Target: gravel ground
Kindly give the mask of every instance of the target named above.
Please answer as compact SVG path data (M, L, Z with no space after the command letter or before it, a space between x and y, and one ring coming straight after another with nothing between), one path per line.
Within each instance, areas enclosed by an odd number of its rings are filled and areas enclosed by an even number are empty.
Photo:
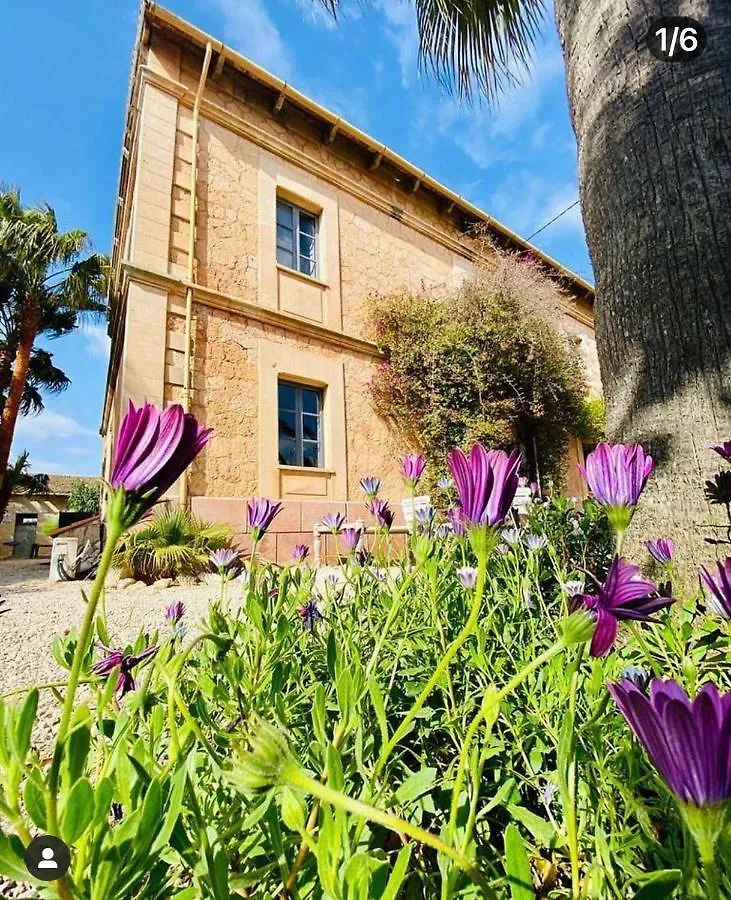
M81 597L82 586L88 589L88 582L48 582L49 561L8 560L0 562L0 593L6 601L8 612L0 616L0 695L27 686L66 679L68 673L56 663L51 648L54 637L80 625L86 607ZM217 593L213 585L175 586L160 590L136 583L124 589L108 586L106 594L107 628L115 646L122 646L134 640L141 629L152 631L162 626L165 606L174 600L182 599L186 606L186 623L190 634L207 610L210 599ZM51 691L41 691L38 716L32 742L39 748L49 746L59 720L60 708Z

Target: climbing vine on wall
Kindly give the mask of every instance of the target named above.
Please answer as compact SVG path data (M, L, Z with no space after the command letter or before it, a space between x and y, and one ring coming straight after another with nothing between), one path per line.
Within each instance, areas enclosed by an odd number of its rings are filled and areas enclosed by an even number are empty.
M372 312L377 340L385 356L370 384L376 412L392 422L405 440L418 447L432 462L433 477L443 470L446 453L454 446L465 447L478 440L489 446L523 445L531 477L536 475L536 459L541 475L560 481L563 458L570 433L588 441L598 439L596 415L587 415L587 405L591 406L583 367L576 347L555 324L561 301L554 283L541 274L536 265L514 256L501 256L495 265L485 269L445 299L415 294L374 298Z

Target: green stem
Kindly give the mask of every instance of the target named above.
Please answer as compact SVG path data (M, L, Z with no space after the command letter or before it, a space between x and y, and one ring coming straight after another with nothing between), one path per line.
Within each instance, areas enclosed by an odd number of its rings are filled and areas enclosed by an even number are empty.
M422 563L416 565L403 581L394 598L386 620L380 632L379 638L374 649L366 670L363 682L367 683L377 662L384 642L389 633L394 620L400 608L400 602L407 589L412 583L424 564Z
M569 718L572 724L572 735L569 753L567 811L567 836L569 848L572 884L572 898L580 898L580 880L577 810L576 797L576 708L579 673L585 645L581 644L578 648L574 671L571 676L569 702Z
M430 847L452 859L473 882L481 887L485 895L492 900L497 900L497 896L478 867L458 850L443 841L436 835L398 817L337 791L309 776L298 767L287 767L282 779L292 787L313 795L321 801L383 826L393 832L405 834L417 841Z
M118 524L108 523L108 533L98 570L89 595L81 630L74 655L52 761L48 777L49 797L48 822L48 834L59 836L58 817L58 790L61 764L70 723L74 708L74 702L82 665L91 641L97 607L116 546L124 529Z
M472 605L468 619L463 628L447 649L432 675L401 723L382 750L376 763L372 777L372 782L378 776L394 748L406 733L433 690L449 667L453 659L475 630L481 608L486 574L487 552L480 552L478 556L478 570L477 581Z
M653 657L641 633L641 628L635 622L629 621L630 629L633 635L644 655L655 677L662 678L663 673L661 668Z
M707 900L721 900L722 896L721 892L720 877L718 867L714 857L712 857L702 860L702 864L705 882L706 896Z

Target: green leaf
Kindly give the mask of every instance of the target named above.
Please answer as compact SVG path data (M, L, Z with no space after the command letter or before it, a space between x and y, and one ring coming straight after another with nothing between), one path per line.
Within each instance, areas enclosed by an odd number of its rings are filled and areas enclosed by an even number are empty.
M336 675L336 665L338 654L337 640L334 629L332 629L328 637L327 648L327 663L328 673L332 681L335 681Z
M162 794L160 784L157 780L152 780L149 785L146 791L143 804L139 827L138 838L143 844L150 843L159 823L162 807Z
M72 731L68 739L66 751L66 770L68 774L69 786L73 786L83 773L87 756L89 752L91 737L90 728L86 725L81 725Z
M14 749L16 757L19 762L23 763L27 755L30 745L32 729L36 716L37 711L39 694L37 689L33 688L26 697L20 709L14 733Z
M344 789L345 781L341 758L339 753L331 742L327 747L327 776L329 785L336 790L342 792Z
M395 794L396 801L403 805L414 800L432 789L436 781L437 769L432 767L424 767L418 771L409 775L397 790Z
M40 829L45 830L47 822L46 815L46 800L44 792L31 776L25 783L23 795L24 803L29 816L35 825Z
M110 812L114 794L114 787L110 778L104 776L99 780L94 793L94 815L93 820L95 825L100 824L108 819Z
M67 844L73 844L84 832L91 822L94 814L94 792L88 779L82 777L74 785L69 794L60 819L61 833L64 840Z
M512 900L535 900L535 890L533 886L529 858L522 837L518 828L514 823L510 823L505 830L505 867Z
M325 691L324 686L319 682L316 687L312 706L311 715L314 733L318 741L325 747L328 741L326 730Z
M378 683L375 678L371 678L368 684L368 689L374 709L381 734L381 741L384 746L388 743L389 737L389 731L383 696Z
M656 871L643 885L634 896L634 900L662 900L671 896L682 879L682 870L674 869Z
M281 792L281 815L283 823L290 829L298 832L304 829L307 812L305 804L301 796L291 789L284 787Z
M546 846L550 845L554 838L556 833L553 825L522 806L510 805L508 809L511 815L526 827L526 828L536 840Z
M411 854L412 844L408 844L400 850L388 881L382 894L380 900L396 900L400 895L400 889L406 874Z
M24 848L22 843L16 835L6 836L0 832L0 874L20 882L30 882L37 883L30 877L24 862Z

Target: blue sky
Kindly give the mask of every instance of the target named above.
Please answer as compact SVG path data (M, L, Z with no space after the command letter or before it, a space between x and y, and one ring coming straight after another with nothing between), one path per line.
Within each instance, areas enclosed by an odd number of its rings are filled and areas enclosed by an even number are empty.
M414 13L407 0L374 0L366 11L353 0L345 3L347 12L337 25L311 0L167 0L170 9L246 55L396 151L527 238L577 198L575 142L568 115L560 49L552 19L547 18L530 76L503 95L497 108L465 107L442 91L431 77L419 73ZM110 251L125 102L138 10L135 0L26 0L4 5L0 35L0 86L3 98L0 181L20 186L25 203L48 202L55 208L62 227L88 230L96 250ZM29 450L34 471L98 474L100 454L99 429L108 353L104 326L90 321L78 333L46 343L55 360L72 379L72 386L60 396L47 398L45 413L20 421L13 450ZM587 279L593 281L578 206L535 238L536 245Z

